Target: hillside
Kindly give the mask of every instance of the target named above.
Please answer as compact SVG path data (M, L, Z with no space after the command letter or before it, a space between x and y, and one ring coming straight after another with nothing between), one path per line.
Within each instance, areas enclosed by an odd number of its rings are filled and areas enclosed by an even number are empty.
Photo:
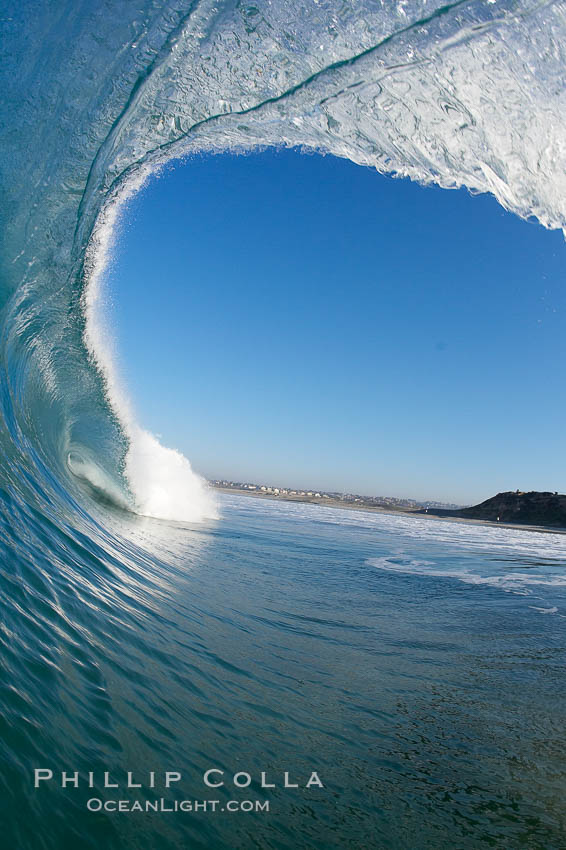
M566 495L549 492L542 492L534 491L528 492L511 491L499 493L477 505L456 510L429 510L425 512L438 516L448 516L515 524L536 525L541 526L566 527Z

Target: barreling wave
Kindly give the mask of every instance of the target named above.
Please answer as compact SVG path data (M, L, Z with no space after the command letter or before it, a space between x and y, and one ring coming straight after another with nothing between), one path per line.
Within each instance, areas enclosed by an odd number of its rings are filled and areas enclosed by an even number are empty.
M322 0L297 10L293 3L173 0L165 3L17 3L3 20L4 109L2 151L3 232L2 273L3 446L7 456L35 480L77 496L78 479L133 510L167 518L198 520L215 513L211 498L183 455L163 447L135 422L115 374L108 335L101 331L98 293L116 211L123 198L167 159L205 150L238 150L270 145L300 146L341 156L388 173L449 188L464 186L475 192L492 192L506 208L553 228L566 228L566 100L563 77L566 24L563 4L528 0L464 0L446 5L418 0L384 4Z
M1 674L7 684L0 694L0 805L6 845L20 849L139 847L139 820L89 814L78 796L29 793L33 767L118 769L188 766L204 769L250 753L259 771L278 758L272 742L281 747L281 769L316 754L334 784L318 822L310 802L277 799L286 814L271 836L265 817L255 819L253 837L241 818L143 820L147 847L298 847L291 829L300 810L308 812L304 846L338 846L340 824L348 824L347 844L362 846L374 833L379 846L406 847L410 818L419 847L440 847L431 822L440 811L442 834L454 836L459 822L468 848L470 825L501 813L505 846L558 846L560 821L545 827L564 794L557 767L545 772L556 781L556 795L518 817L515 802L540 784L543 768L527 777L515 798L506 783L533 754L518 758L517 741L544 740L552 766L563 763L560 713L541 724L544 711L555 711L558 662L524 688L509 677L509 690L540 692L540 702L501 728L503 678L495 679L495 740L505 735L513 760L493 775L494 761L464 781L465 764L446 743L470 740L468 764L486 750L485 687L448 731L429 719L451 716L444 697L405 727L396 704L377 751L375 691L405 696L415 668L399 656L400 641L387 641L387 623L400 620L391 607L375 620L375 569L369 569L359 597L350 595L362 579L356 557L338 585L344 550L331 559L327 542L307 569L302 538L296 538L297 556L268 577L266 568L293 544L284 521L272 548L263 549L244 522L207 534L205 521L216 514L211 494L180 453L164 447L137 422L121 383L104 314L104 272L122 202L168 159L202 151L238 151L273 145L295 146L348 158L357 163L425 183L492 193L509 211L566 230L566 11L563 3L528 0L462 0L444 5L436 0L313 0L303 3L270 0L7 0L0 16L2 95L0 130L0 586L4 603L0 623ZM377 808L365 796L383 780L379 819L398 796L400 833L375 821ZM352 626L331 612L313 617L322 586L332 604L351 601ZM414 571L417 556L408 545L404 564L380 560L380 572L402 583L399 566ZM546 585L529 596L537 613L556 610ZM351 762L344 729L361 754L342 784L334 766ZM143 520L136 514L201 523L193 528ZM440 794L465 806L460 821L438 801ZM388 654L405 678L388 683L389 663L374 675ZM247 598L264 581L269 584L262 604ZM523 567L516 566L513 587L531 580ZM384 529L385 554L401 532ZM536 735L523 733L524 717L536 718ZM478 798L484 781L499 784L494 794ZM348 674L333 692L328 685L341 668ZM397 784L413 763L414 784ZM437 669L444 669L447 650L442 642ZM442 581L453 568L439 559ZM561 613L536 622L561 624ZM478 660L466 650L475 678ZM440 770L425 782L429 763ZM435 744L424 750L427 727ZM353 645L340 657L346 634ZM317 577L309 596L308 572ZM523 629L516 651L525 652Z

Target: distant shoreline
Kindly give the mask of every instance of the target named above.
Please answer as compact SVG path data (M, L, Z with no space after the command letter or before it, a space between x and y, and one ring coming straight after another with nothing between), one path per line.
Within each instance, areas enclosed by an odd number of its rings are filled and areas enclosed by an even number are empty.
M513 523L497 522L481 519L476 519L435 514L433 508L425 513L422 509L414 510L400 508L373 506L365 504L361 505L350 502L345 502L329 498L308 497L285 495L279 495L256 490L251 491L237 488L223 487L210 483L213 489L223 493L271 500L350 510L373 513L379 513L391 515L400 515L414 519L437 520L490 527L508 528L546 534L555 534L566 535L566 529Z

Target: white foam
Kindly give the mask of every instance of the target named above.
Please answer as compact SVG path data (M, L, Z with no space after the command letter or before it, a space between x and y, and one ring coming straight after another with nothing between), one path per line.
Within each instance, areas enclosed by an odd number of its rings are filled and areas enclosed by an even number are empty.
M437 568L432 562L413 559L404 559L390 556L370 559L366 562L375 568L389 571L426 577L455 579L466 584L477 585L485 585L498 588L504 591L527 595L531 593L531 587L541 586L548 587L566 587L566 575L548 573L544 574L517 572L512 572L496 575L485 575L465 569L460 570Z
M129 431L130 445L126 458L125 470L128 481L136 498L138 510L143 515L172 520L189 521L196 521L217 516L216 509L205 481L192 470L189 460L179 451L163 446L153 434L137 426L132 426Z
M125 476L133 497L135 510L142 515L175 521L196 522L217 517L217 508L212 492L203 478L194 472L188 459L178 450L163 446L156 437L137 423L132 406L119 374L114 338L110 332L107 316L107 305L104 293L104 274L109 264L119 216L126 201L140 189L150 174L150 169L139 171L135 179L131 180L107 204L100 215L89 244L85 266L87 281L83 295L83 308L85 316L84 342L93 361L103 377L107 401L120 423L128 442L124 468Z
M539 533L519 528L433 518L429 516L367 511L296 502L278 501L247 495L223 494L220 502L240 511L252 506L255 513L286 515L296 523L315 522L326 525L338 525L355 529L373 530L380 535L385 534L398 540L406 540L409 545L426 543L475 552L492 557L496 555L506 558L543 559L559 560L566 563L566 535L556 532Z

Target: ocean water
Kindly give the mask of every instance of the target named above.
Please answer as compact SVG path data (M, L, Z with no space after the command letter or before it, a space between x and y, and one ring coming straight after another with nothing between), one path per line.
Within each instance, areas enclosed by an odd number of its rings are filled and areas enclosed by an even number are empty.
M8 599L1 625L6 690L2 698L2 775L3 831L11 848L109 847L196 848L455 848L559 848L565 846L563 814L566 671L564 667L564 629L566 617L566 544L563 536L275 502L242 496L223 496L220 521L191 526L105 513L97 539L83 526L62 528L13 503L8 506L21 541L19 559L10 558L3 528L1 582ZM93 799L183 800L269 800L270 812L94 813L85 807ZM94 771L96 787L62 788L55 780L34 790L31 769ZM251 774L250 788L205 789L201 777L210 768ZM157 773L158 790L103 790L103 771L124 786L127 769L146 786L151 769ZM284 771L302 787L315 770L325 787L283 789ZM160 777L165 769L181 771L184 781L167 792ZM262 770L275 789L260 788Z
M493 193L505 208L554 228L566 228L565 4L530 0L464 0L448 5L422 0L293 3L273 0L26 0L5 3L0 18L2 104L0 108L0 392L1 796L3 838L9 847L302 848L565 847L560 816L564 783L564 537L214 497L184 456L163 445L136 420L114 366L113 341L104 322L104 277L120 205L169 159L201 151L239 151L274 145L312 149L426 183ZM181 771L185 782L167 793L172 797L202 798L202 769L253 773L250 789L213 789L219 799L269 797L270 813L89 813L85 801L101 788L103 773ZM33 769L94 771L93 787L33 786ZM317 770L325 787L281 788L281 772L304 781ZM277 777L274 790L259 787L262 771ZM140 798L154 795L146 780Z

